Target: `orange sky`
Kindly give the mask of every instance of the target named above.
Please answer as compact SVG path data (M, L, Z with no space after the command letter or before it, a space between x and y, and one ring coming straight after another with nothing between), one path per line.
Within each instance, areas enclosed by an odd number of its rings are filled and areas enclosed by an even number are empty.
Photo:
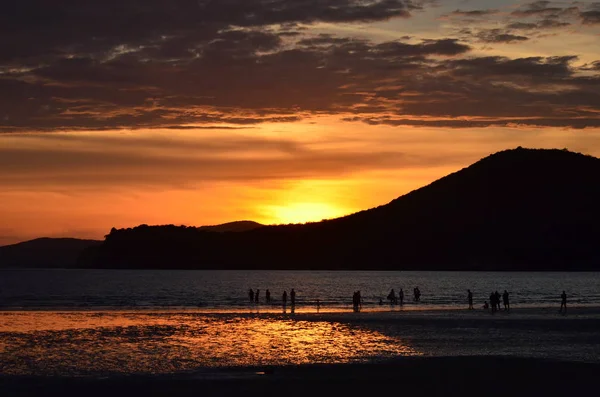
M50 141L45 135L32 134L1 136L0 140L8 146L32 153L25 164L13 161L14 171L3 173L0 212L5 243L40 236L73 236L99 239L113 227L128 227L144 223L202 225L249 219L268 224L313 221L339 216L386 203L401 195L470 164L492 152L521 145L527 147L564 148L600 156L600 130L528 129L500 129L492 128L458 130L400 127L369 126L359 123L348 123L329 118L316 123L268 124L224 136L220 130L187 131L175 134L158 131L71 133L56 133ZM302 129L306 134L285 133ZM219 138L220 145L212 145Z
M593 2L439 1L320 1L307 8L299 1L232 0L226 5L201 0L195 3L174 0L169 7L158 1L133 2L117 7L110 1L91 8L82 3L70 10L38 4L38 19L18 4L0 18L0 34L13 38L0 46L0 245L42 236L101 238L112 228L151 224L207 225L247 219L267 224L316 221L378 206L499 150L518 147L563 148L600 157L600 6Z

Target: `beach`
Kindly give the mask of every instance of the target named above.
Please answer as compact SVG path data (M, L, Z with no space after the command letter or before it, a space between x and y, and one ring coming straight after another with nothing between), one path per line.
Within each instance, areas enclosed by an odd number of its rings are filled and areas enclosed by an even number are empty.
M565 317L555 307L502 311L493 315L482 310L398 310L362 312L262 313L249 312L210 314L189 311L0 311L0 359L2 395L98 395L146 394L151 395L191 395L200 390L216 395L236 395L243 390L252 393L301 395L313 392L355 395L369 393L369 385L390 386L396 393L426 391L430 394L442 393L448 389L468 391L526 393L519 385L528 385L541 391L555 392L568 383L573 390L586 390L593 373L600 368L600 308L573 306Z
M25 396L220 395L364 395L380 393L427 395L469 394L502 395L530 395L585 392L600 364L600 297L597 292L597 273L462 273L392 272L265 272L46 271L3 271L0 286L0 396ZM390 287L417 286L424 292L420 303L407 296L404 306L378 302L390 292ZM511 310L494 313L482 309L483 300L495 289L511 291ZM290 291L292 285L297 292L297 305L283 307L279 299L282 288ZM260 302L250 302L242 285L261 287ZM363 298L361 312L352 312L351 291L360 291ZM567 315L559 313L561 289L567 289L569 296ZM475 310L467 310L466 289L475 291ZM264 293L270 285L274 302L266 303Z

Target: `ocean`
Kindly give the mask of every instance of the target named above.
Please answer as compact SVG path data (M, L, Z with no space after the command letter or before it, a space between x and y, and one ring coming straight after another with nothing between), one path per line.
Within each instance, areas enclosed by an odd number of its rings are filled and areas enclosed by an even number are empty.
M401 357L492 356L526 357L600 363L600 273L478 273L456 272L336 272L314 271L141 271L107 270L1 270L0 278L0 374L11 376L56 376L101 378L109 376L142 375L214 376L238 369L311 364L374 363ZM512 309L492 314L480 307L491 291L510 292ZM392 288L406 291L405 306L380 305ZM297 295L295 307L281 305L281 293L294 288ZM359 314L352 311L352 292L361 290L364 306ZM564 289L569 296L568 315L559 314L560 294ZM466 289L473 290L476 310L466 310ZM258 304L248 301L249 288L261 290ZM412 302L412 289L417 286L422 292L421 302ZM269 288L274 302L266 305L264 291Z
M482 305L492 292L508 290L513 306L528 307L556 306L560 304L560 293L566 290L571 304L600 306L600 273L590 272L565 273L561 272L538 273L526 272L426 272L320 271L211 271L157 270L0 270L0 309L4 310L167 309L192 309L211 312L229 312L255 310L279 312L283 291L296 290L296 311L315 311L318 299L322 310L346 310L352 306L352 293L360 289L365 309L378 309L380 297L385 303L390 290L394 289L396 294L403 288L405 295L405 310L461 308L465 306L467 289L472 290L476 305ZM258 305L249 303L248 289L260 290ZM418 304L412 301L414 287L419 287L422 295ZM273 304L265 304L265 292L269 288Z

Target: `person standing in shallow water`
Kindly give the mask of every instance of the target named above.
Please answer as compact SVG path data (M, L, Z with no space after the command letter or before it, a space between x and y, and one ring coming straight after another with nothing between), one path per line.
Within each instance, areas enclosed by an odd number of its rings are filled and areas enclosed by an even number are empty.
M254 301L254 291L251 289L249 289L248 294L249 299L251 303Z
M403 305L404 295L403 289L401 288L399 292L399 304L402 306Z
M473 295L469 288L468 293L468 308L469 310L473 310Z
M258 288L255 293L255 303L259 303L259 294L260 290Z
M419 287L415 287L414 290L414 298L415 302L419 302L420 300L421 293Z
M265 294L266 303L270 303L271 301L271 297L269 289L266 289Z
M504 308L505 311L509 311L510 309L509 298L509 294L506 289L502 295Z
M560 313L566 314L567 308L567 296L565 291L563 289L561 296L561 304L559 312ZM564 307L564 311L563 313L563 309Z
M295 302L296 294L294 289L292 288L290 293L290 297L291 305L294 306L295 306Z

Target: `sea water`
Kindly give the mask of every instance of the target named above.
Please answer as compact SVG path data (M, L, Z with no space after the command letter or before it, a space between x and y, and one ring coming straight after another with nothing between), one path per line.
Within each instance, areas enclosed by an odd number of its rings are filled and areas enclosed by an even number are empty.
M176 270L37 270L0 270L0 310L71 309L191 308L216 312L244 310L254 306L249 303L248 289L259 290L259 308L265 310L279 310L283 291L296 290L296 310L316 310L317 299L322 310L348 309L351 305L353 292L360 290L365 309L377 308L380 298L385 302L390 290L394 288L396 295L402 288L405 296L406 309L456 308L465 306L467 289L473 291L475 304L480 305L495 291L509 291L511 305L525 307L560 305L560 295L565 289L571 304L588 305L600 305L600 273L592 272L412 272L350 271L198 271ZM421 292L420 303L413 302L413 290L417 286ZM265 303L265 292L268 288L271 294L271 306Z
M106 270L1 270L0 277L0 369L1 375L82 376L193 374L207 370L321 363L333 364L377 361L406 356L506 355L597 362L600 356L600 318L599 273L347 272L287 271L128 271ZM481 304L492 291L510 291L512 310L493 315L481 309ZM406 290L406 304L402 307L379 303L393 288ZM364 303L361 313L354 313L351 306L352 292L361 290ZM297 301L295 307L281 305L281 293L296 290ZM558 313L562 289L569 295L569 313L566 317ZM466 311L466 289L474 291L476 310ZM247 292L260 288L259 303L250 303ZM422 293L421 302L413 302L411 292L417 285ZM266 305L264 291L269 288L274 302Z

